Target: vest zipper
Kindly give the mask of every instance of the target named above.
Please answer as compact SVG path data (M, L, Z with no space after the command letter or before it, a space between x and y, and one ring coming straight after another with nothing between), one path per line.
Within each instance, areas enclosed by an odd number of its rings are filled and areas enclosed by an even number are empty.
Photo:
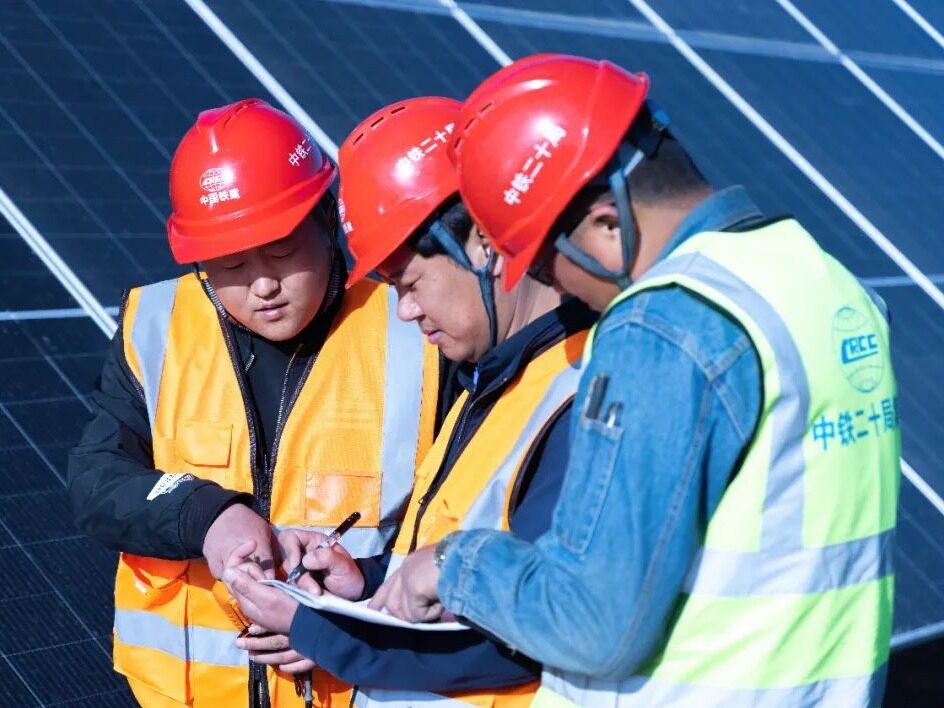
M255 425L255 418L249 403L249 396L244 373L239 361L238 352L227 323L221 317L220 325L242 398L248 430L250 451L250 470L253 487L254 510L268 520L268 503L266 487L260 483L259 466L257 436ZM250 661L247 690L249 705L253 708L270 708L266 666Z

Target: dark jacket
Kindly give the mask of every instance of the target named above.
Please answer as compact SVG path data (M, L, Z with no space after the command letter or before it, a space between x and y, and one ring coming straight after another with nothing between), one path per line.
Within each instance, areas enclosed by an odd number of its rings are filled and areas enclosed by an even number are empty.
M336 260L323 305L310 324L296 337L286 342L270 342L221 315L219 322L225 336L236 344L234 368L244 381L249 394L251 414L249 422L261 442L253 468L253 495L225 489L213 482L197 478L181 483L171 492L147 498L156 481L153 458L151 431L143 391L125 359L122 328L115 333L98 385L91 395L93 416L69 457L68 482L78 529L112 549L163 559L200 558L206 532L220 512L231 503L243 502L266 517L269 505L268 459L278 416L283 380L287 381L286 391L295 392L317 356L340 305L344 272L343 263ZM295 350L299 353L288 367Z
M300 607L294 618L290 637L292 647L346 682L364 686L436 692L498 688L523 684L538 677L540 665L479 632L431 633L383 627ZM461 413L443 463L430 489L437 490L462 450L481 425L509 382L535 357L570 334L589 327L597 316L577 301L571 301L541 317L486 354L472 371L460 371L459 380L470 394ZM569 403L547 430L523 474L511 508L510 525L513 534L532 542L549 528L569 455ZM360 561L369 588L365 595L372 595L382 576L386 558Z

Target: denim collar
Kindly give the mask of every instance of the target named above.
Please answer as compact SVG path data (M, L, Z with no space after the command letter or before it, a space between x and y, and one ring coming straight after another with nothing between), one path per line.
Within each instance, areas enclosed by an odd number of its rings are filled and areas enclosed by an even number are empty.
M734 185L711 194L689 213L679 226L657 260L662 259L692 236L708 231L727 231L761 221L764 217L743 186Z

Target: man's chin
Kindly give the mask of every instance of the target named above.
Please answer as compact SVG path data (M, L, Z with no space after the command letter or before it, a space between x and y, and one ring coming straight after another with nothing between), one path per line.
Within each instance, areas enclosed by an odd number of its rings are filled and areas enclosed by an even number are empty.
M292 318L286 317L274 322L259 321L258 319L254 319L251 329L254 333L270 341L276 342L280 342L289 340L296 336L303 328Z

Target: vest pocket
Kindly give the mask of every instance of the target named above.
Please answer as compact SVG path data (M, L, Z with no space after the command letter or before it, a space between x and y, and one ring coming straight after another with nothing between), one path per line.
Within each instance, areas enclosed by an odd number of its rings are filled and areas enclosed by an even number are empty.
M230 467L232 445L233 427L230 423L199 421L182 421L177 424L174 438L154 436L153 443L155 465L159 470L176 473L189 473L202 479L211 480L227 488L237 488L236 474Z
M228 467L231 447L232 424L224 423L193 421L181 421L177 427L176 450L179 457L191 465L202 467Z
M358 526L379 527L381 519L381 479L380 475L339 473L306 472L304 476L305 520L306 524L324 527L335 527L355 511L360 511L361 517Z

